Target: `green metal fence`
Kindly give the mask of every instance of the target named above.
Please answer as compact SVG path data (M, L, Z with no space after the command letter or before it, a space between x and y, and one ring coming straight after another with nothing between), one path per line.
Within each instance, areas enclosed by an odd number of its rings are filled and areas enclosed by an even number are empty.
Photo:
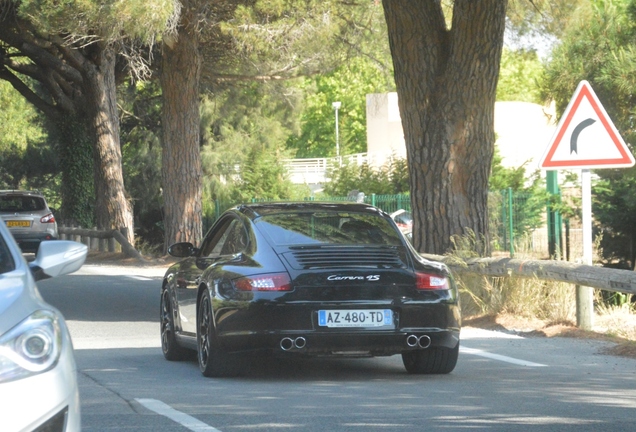
M510 256L514 256L516 245L527 238L536 229L545 225L546 202L543 197L533 194L517 192L509 189L489 193L489 208L491 248L496 251L509 251Z
M515 244L534 229L546 224L544 219L546 204L542 199L530 194L515 192L511 189L489 192L489 203L491 247L495 251L509 251L512 257L515 252ZM411 211L411 203L409 194L393 195L379 195L371 194L362 196L353 195L344 197L322 197L318 198L310 197L303 199L309 201L343 202L360 200L365 203L373 205L389 213L402 209ZM204 228L206 232L223 212L238 203L215 200L212 206L209 206L204 219ZM253 198L249 202L273 202L278 200Z

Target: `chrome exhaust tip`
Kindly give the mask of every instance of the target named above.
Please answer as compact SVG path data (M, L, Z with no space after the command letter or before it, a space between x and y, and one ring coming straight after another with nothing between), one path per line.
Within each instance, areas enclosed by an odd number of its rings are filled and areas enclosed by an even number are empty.
M303 337L297 337L294 341L294 347L297 349L303 349L306 345L306 339Z
M406 337L406 342L409 347L415 347L418 345L418 341L419 341L418 337L414 335L410 335Z
M420 337L419 336L417 343L417 345L421 348L428 348L431 344L431 339L428 335L424 335Z
M292 349L293 347L294 349L294 340L288 337L284 337L286 338L282 338L280 342L280 347L283 351L287 351Z

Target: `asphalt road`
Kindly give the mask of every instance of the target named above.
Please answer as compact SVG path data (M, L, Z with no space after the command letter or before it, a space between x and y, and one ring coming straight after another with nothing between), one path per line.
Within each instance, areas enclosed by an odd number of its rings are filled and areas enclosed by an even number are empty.
M607 342L563 338L521 337L517 335L473 329L462 329L462 347L458 364L453 374L439 376L412 376L405 373L399 356L369 359L315 359L296 362L253 358L245 376L229 379L207 379L200 374L196 361L170 362L164 360L160 348L158 316L162 269L126 268L86 265L78 273L38 283L43 297L63 312L71 329L79 371L83 431L278 431L423 431L476 430L499 431L632 431L636 422L636 360L600 354Z

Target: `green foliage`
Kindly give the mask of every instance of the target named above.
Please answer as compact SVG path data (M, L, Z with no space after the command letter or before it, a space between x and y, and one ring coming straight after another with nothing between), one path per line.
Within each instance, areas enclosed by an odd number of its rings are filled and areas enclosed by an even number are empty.
M489 190L501 190L511 188L515 191L518 191L523 189L525 181L525 164L516 168L507 168L502 165L503 158L496 147L491 168L491 174L489 178Z
M633 168L618 170L596 171L601 174L601 178L595 182L593 189L593 206L595 219L600 223L596 230L603 234L600 245L606 260L616 266L623 268L634 269L636 258L636 192L636 168Z
M341 18L350 23L357 23L355 32L345 26L349 33L335 35L338 44L352 47L354 51L349 53L348 57L340 60L337 68L330 72L304 79L299 87L305 96L300 119L300 131L289 137L287 147L294 152L296 158L327 157L336 155L335 116L333 102L342 102L338 114L340 155L360 153L367 151L366 122L366 94L396 91L393 78L392 61L388 44L387 31L381 4L369 2L360 4L354 7L354 3L343 7ZM352 33L357 36L355 43L345 38Z
M42 127L39 115L33 107L20 95L16 92L8 82L0 80L0 132L0 151L12 147L19 149L26 149L28 142L38 142L46 139L46 134Z
M22 96L15 92L8 82L0 81L0 131L0 189L37 189L43 192L47 197L51 206L57 206L59 202L59 194L57 173L59 172L59 158L46 131L46 126L41 116Z
M60 204L59 172L61 163L57 149L51 146L49 141L37 143L30 143L23 149L15 145L0 150L0 189L17 189L40 190L46 197L50 206L58 208Z
M528 36L536 38L559 37L568 26L576 8L583 2L587 2L590 0L510 0L508 5L507 14L507 29L509 36L516 40Z
M55 131L55 138L58 144L56 148L60 156L60 161L63 166L61 188L62 207L60 217L65 224L86 227L94 227L94 208L95 196L93 178L93 157L92 144L84 123L81 119L68 117L63 119L49 129Z
M332 180L324 186L324 193L329 196L347 196L351 191L355 190L363 192L367 195L373 194L382 195L404 194L409 192L408 173L407 163L405 159L400 159L394 158L382 167L378 168L365 164L359 165L355 163L345 163L341 166L333 166L329 168L328 177Z
M502 165L502 157L496 149L493 159L491 175L489 179L489 188L490 192L489 203L490 231L494 245L494 249L508 249L509 235L509 221L512 216L513 223L513 236L516 241L521 241L526 234L544 224L545 209L549 199L545 186L538 171L532 174L528 180L526 176L525 164L515 168L507 168Z
M343 26L338 18L339 2L332 0L303 0L297 1L259 0L238 5L233 19L220 24L221 30L233 40L233 62L244 74L257 75L272 73L276 75L297 76L314 73L342 60L346 46L335 47L336 37L342 30Z
M24 174L25 169L24 164L24 159L25 151L21 148L14 144L12 145L8 145L1 149L0 150L1 161L0 164L0 189L20 189Z
M290 83L253 83L231 87L210 95L202 101L201 107L202 147L201 151L204 175L204 211L207 217L219 210L210 204L218 200L237 203L255 198L262 199L289 199L296 194L296 189L286 177L283 161L290 157L282 146L294 125L294 115L291 101L295 99L294 92L289 90Z
M287 177L285 166L280 163L280 155L269 151L263 147L253 146L250 150L244 163L241 167L239 187L235 192L238 197L238 202L245 202L252 198L260 200L268 199L275 200L288 199L291 195L292 187Z
M102 39L113 40L123 38L138 38L145 43L151 42L169 26L179 6L174 0L109 0L105 1L75 0L54 1L50 0L21 0L19 11L22 16L28 18L43 32L58 33L70 33L72 38L88 40Z
M563 112L579 82L584 79L590 82L601 102L626 142L636 142L636 130L634 120L636 116L636 97L633 91L636 85L636 0L596 0L591 2L583 2L573 17L560 45L554 50L551 61L547 66L542 85L542 93L545 99L553 98L556 102L558 111ZM625 266L634 267L636 244L636 214L633 210L636 197L633 169L596 170L600 179L593 187L593 211L598 230L603 233L602 251L607 262L617 261Z
M131 198L134 208L136 235L144 246L151 250L155 245L163 244L163 219L161 187L161 145L159 137L160 131L159 127L161 120L161 95L158 83L154 82L138 82L127 84L119 88L118 97L120 105L121 117L120 124L124 180L126 185L126 189Z
M634 114L633 100L629 90L636 86L636 53L633 46L636 28L633 0L598 0L593 2L584 2L577 11L563 39L553 52L551 60L546 69L542 87L542 95L545 100L555 99L558 112L563 112L568 103L577 84L584 79L589 81L606 109L625 138L625 128L620 127L625 120Z
M48 157L50 162L54 162L54 158L50 160L50 155L41 155L37 148L39 144L46 141L47 136L43 128L41 117L25 99L14 90L8 82L0 80L0 132L0 184L0 188L36 188L35 184L41 183L37 180L38 176L49 174L51 170L51 164L46 162ZM42 168L42 174L38 174L38 168ZM34 180L30 184L29 179Z
M393 83L387 84L386 74L377 68L371 60L364 58L357 58L351 60L332 73L307 79L302 87L306 94L305 106L301 116L301 131L299 135L291 136L287 142L288 148L295 150L297 158L325 157L336 156L335 115L332 103L338 101L342 103L339 112L339 133L340 155L352 154L366 152L366 93L382 93L393 90Z
M541 103L541 100L538 81L543 71L543 67L537 55L536 51L530 51L522 50L512 51L508 49L504 49L502 55L499 78L497 88L497 101L519 101Z
M221 65L209 65L216 72L222 67L226 69L224 77L231 71L244 77L250 76L275 79L316 75L332 71L356 57L365 56L377 62L380 67L391 63L387 40L383 9L381 2L343 2L339 0L260 0L251 2L238 2L233 19L222 22L219 27L224 37L228 38L233 50L223 50Z

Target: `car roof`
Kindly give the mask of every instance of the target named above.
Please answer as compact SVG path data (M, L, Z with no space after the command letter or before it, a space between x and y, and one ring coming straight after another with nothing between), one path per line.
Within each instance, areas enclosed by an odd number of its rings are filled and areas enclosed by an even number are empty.
M22 190L0 190L0 195L29 195L34 196L43 197L42 193L38 191Z
M384 215L383 211L369 204L350 202L330 202L302 201L300 202L282 202L252 203L239 205L235 209L240 212L253 219L261 216L280 213L297 212L315 212L326 211L349 212L354 212L376 214L380 214Z

